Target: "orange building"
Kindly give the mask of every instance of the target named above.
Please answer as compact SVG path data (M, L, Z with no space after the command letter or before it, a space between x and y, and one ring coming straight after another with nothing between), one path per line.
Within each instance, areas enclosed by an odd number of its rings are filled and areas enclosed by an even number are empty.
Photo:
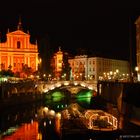
M6 42L4 42L0 43L0 71L3 70L7 70L9 67L14 73L17 72L21 72L23 67L25 64L33 70L31 71L37 71L38 69L38 50L37 43L35 44L31 44L30 41L30 34L28 33L23 32L21 25L21 23L20 19L17 28L17 30L12 32L7 31L9 32L6 35L7 39Z
M54 69L55 77L58 78L60 78L62 70L63 58L63 52L62 52L60 47L59 46L59 51L58 52L54 54L53 60L54 60L53 64L54 66L53 65Z

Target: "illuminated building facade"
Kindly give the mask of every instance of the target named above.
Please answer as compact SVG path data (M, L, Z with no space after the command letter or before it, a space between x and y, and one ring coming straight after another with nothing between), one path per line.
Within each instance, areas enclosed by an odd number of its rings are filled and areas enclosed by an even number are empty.
M136 55L137 65L137 69L136 72L137 70L138 81L140 81L140 18L139 16L135 23L136 25Z
M21 25L21 21L19 21L17 28L17 30L12 32L7 31L9 32L6 35L7 39L6 42L0 43L0 70L6 70L10 68L14 73L23 71L22 70L24 64L25 66L25 64L33 70L31 71L37 71L38 69L38 52L37 43L35 44L31 44L30 41L30 34L28 33L23 32Z
M54 73L56 78L60 78L62 70L63 58L63 52L62 52L60 47L59 46L59 51L56 53L55 54L53 60L54 60L53 63Z
M75 58L71 59L69 59L69 62L72 69L72 75L75 80L93 80L97 81L101 79L102 78L106 75L106 78L110 79L109 78L110 75L110 78L114 78L112 77L118 74L121 75L126 78L127 77L129 76L129 65L128 61L112 59L105 58L99 57L89 57L86 55L81 55L79 56L75 56Z

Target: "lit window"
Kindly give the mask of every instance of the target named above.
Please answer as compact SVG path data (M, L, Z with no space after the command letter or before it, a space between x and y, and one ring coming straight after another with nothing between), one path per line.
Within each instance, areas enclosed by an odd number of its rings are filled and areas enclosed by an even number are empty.
M57 61L60 63L62 63L62 60Z
M91 65L91 61L89 61L90 66Z
M19 50L20 46L20 41L17 41L17 47Z

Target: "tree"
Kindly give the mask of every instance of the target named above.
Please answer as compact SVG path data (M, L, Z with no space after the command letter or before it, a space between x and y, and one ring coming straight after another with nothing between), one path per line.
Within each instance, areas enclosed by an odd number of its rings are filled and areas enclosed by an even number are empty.
M0 75L5 76L13 76L15 74L10 70L2 70L1 72L0 70Z
M2 62L1 64L1 70L4 70L5 68L5 66Z
M26 74L27 76L27 77L33 73L32 68L30 66L29 68L27 64L24 64L22 68L22 72Z
M11 70L12 68L12 66L10 64L8 67L8 70Z

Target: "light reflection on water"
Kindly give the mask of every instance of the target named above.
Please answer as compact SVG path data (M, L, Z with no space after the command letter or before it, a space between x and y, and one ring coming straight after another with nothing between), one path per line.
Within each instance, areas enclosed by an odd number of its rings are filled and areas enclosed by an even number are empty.
M89 108L90 106L91 100L90 96L89 98L77 98L77 102L81 107L85 108Z
M90 105L90 98L79 98L75 99L65 98L63 96L59 96L57 97L53 97L53 98L49 100L48 98L45 103L35 104L26 105L19 107L21 106L7 109L9 110L4 111L1 113L0 126L0 140L15 140L19 139L28 140L45 140L46 138L50 140L59 140L59 131L60 123L59 119L50 118L39 118L39 110L45 106L49 108L58 112L62 110L69 105L74 102L77 102L80 106L85 107L89 107ZM12 127L18 127L13 132L9 132L9 128L11 128Z
M31 123L25 123L18 127L18 129L10 135L3 138L1 139L4 140L19 140L17 139L21 140L19 139L23 140L21 139L26 140L30 140L32 139L37 140L42 139L42 137L40 133L38 131L38 122L35 121Z

